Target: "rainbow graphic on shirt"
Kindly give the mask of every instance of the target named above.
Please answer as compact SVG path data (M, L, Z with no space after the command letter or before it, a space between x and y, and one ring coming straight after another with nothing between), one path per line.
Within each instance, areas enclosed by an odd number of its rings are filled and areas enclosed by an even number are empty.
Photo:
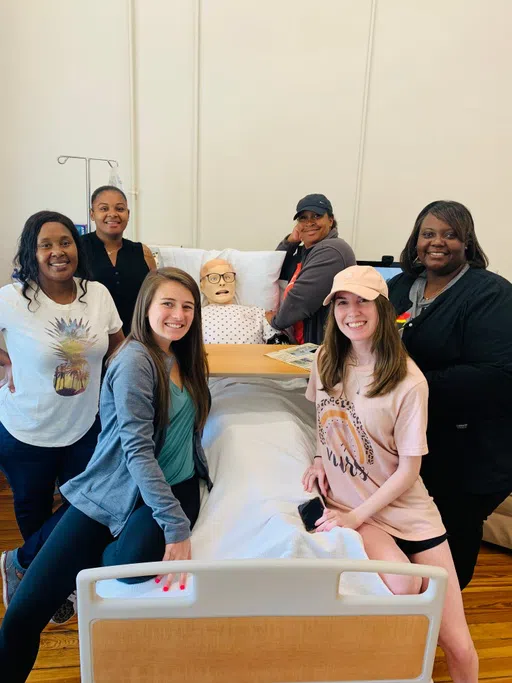
M379 487L370 475L369 467L374 463L374 454L371 442L356 412L353 402L343 399L330 398L324 399L317 405L317 412L320 443L325 446L327 457L332 466L353 477L357 477L365 481L369 480Z

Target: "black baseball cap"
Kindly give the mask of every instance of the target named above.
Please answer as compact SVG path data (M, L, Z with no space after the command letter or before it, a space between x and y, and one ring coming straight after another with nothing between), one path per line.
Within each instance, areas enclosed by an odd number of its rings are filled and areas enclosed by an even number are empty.
M332 215L333 213L331 202L322 194L310 194L301 199L296 206L296 213L293 220L297 219L300 213L304 211L312 211L320 215L324 215L326 212Z

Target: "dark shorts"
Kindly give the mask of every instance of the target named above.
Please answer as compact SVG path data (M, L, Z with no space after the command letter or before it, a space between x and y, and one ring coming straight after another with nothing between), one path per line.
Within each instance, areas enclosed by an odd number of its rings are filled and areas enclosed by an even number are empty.
M393 537L398 547L408 556L416 554L435 547L447 540L447 533L434 538L418 541L410 541L394 537Z

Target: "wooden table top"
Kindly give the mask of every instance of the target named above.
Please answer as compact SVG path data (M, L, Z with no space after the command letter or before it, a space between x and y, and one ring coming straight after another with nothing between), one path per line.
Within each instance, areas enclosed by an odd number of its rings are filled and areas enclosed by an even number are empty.
M297 368L293 366L265 355L270 352L286 349L290 345L242 344L205 344L210 371L210 376L214 377L239 376L254 376L276 378L309 377L309 371L301 368Z

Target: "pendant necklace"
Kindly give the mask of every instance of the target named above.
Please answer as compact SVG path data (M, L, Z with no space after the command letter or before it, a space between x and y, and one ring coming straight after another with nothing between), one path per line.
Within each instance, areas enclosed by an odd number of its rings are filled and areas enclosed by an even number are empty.
M430 301L434 299L442 293L446 288L449 283L448 282L445 286L438 290L434 292L431 296L426 297L424 293L422 298L426 301Z
M354 373L356 380L357 386L356 395L360 395L360 390L361 390L358 373L355 369ZM356 369L359 365L358 359L353 356L350 356L350 365L352 365Z

